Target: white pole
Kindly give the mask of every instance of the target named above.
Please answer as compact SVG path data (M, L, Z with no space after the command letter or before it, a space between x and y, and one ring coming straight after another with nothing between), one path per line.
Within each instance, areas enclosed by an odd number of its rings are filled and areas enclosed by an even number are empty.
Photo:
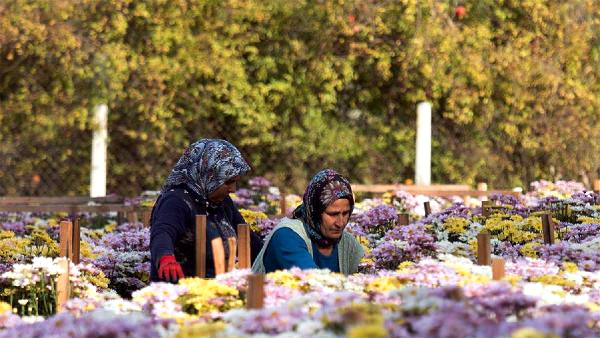
M107 160L107 148L108 134L107 129L108 121L108 108L106 104L99 104L94 107L94 115L92 148L91 161L90 186L90 197L101 197L106 195Z
M431 141L432 137L431 130L431 121L432 117L431 112L431 104L428 102L422 102L417 105L417 121L416 144L415 178L415 184L420 185L430 185L431 181Z

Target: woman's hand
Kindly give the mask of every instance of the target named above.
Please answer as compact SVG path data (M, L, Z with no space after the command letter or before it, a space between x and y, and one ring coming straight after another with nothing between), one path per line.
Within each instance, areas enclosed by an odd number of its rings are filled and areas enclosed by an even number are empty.
M183 273L182 269L180 265L176 260L174 255L165 255L160 258L159 264L158 277L163 280L175 282L179 279L185 277Z

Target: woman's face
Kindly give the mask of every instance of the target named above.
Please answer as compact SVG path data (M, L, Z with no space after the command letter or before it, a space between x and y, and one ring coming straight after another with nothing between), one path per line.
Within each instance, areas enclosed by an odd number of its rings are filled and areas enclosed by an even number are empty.
M349 200L345 198L341 198L330 204L321 215L321 232L326 238L336 239L340 238L349 220L351 210L350 209L350 204Z
M237 188L237 184L239 180L239 176L236 176L226 181L223 185L219 186L216 190L210 193L209 196L210 201L215 203L219 203L223 202L226 197L231 193L235 193Z

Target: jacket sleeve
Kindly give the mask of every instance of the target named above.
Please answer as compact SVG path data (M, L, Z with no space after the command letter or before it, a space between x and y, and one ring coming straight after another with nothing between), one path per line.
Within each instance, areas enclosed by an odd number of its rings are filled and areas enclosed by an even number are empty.
M287 228L281 228L274 232L265 251L263 258L263 263L267 273L272 271L297 267L303 269L319 269L309 252L305 242L302 238L291 229Z
M186 226L191 220L189 219L191 212L185 202L176 196L166 196L157 207L153 216L153 220L150 233L150 247L152 264L157 267L161 256L174 254L174 244L186 230Z

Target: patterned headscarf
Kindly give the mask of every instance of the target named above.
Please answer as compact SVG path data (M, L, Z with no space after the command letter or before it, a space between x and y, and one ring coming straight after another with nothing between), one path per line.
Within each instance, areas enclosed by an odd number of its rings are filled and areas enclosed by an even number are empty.
M351 214L353 210L354 202L351 187L347 179L332 169L325 169L316 174L311 180L307 187L303 197L303 203L293 213L293 218L302 220L307 233L313 242L322 247L336 244L341 239L334 239L325 237L322 233L320 228L321 224L321 215L329 205L338 199L345 198L349 200Z
M201 139L188 147L168 176L162 190L162 192L179 185L184 184L201 198L208 200L208 195L214 191L228 180L236 176L241 176L250 171L250 167L246 162L237 148L227 141L218 139Z

